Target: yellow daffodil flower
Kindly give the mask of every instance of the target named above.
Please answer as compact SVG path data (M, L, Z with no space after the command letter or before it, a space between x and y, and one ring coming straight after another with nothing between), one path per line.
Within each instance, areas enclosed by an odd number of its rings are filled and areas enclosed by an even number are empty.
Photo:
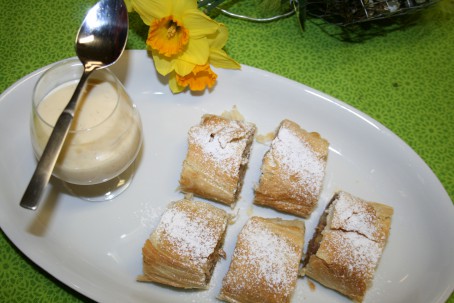
M150 26L147 41L147 45L151 50L157 71L162 75L166 75L172 71L177 70L179 74L188 73L188 68L185 63L202 65L207 62L209 54L209 45L206 37L216 32L219 28L219 24L211 19L198 9L196 0L130 0L130 7L139 14L144 23ZM176 64L176 59L180 60L179 64Z
M148 35L146 43L152 55L158 73L165 76L169 76L169 85L172 92L177 93L182 91L186 88L199 91L213 87L217 78L211 67L239 69L240 65L226 54L222 49L226 44L228 36L226 27L222 24L216 22L199 10L197 6L197 0L125 0L129 11L134 11L138 13L145 24L149 25Z
M174 93L183 91L186 87L193 91L201 91L208 87L208 88L212 88L216 82L217 76L211 69L210 64L217 68L240 69L240 64L227 55L227 53L222 49L226 44L228 37L228 31L224 24L220 24L218 31L214 34L207 37L209 41L210 51L208 63L203 65L194 65L189 74L181 75L177 73L173 73L170 77L169 86Z

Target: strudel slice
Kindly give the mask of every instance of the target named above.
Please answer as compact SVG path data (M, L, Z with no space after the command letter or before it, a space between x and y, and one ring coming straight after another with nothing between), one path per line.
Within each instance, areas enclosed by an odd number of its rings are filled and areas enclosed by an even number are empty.
M222 249L225 234L229 219L229 215L224 211L207 203L184 199L179 201L171 203L162 216L160 223L145 243L142 250L143 258L143 275L138 277L138 281L147 282L155 282L181 288L207 288L215 265L219 257L225 255Z
M330 288L334 289L357 302L362 302L364 295L372 282L375 271L387 241L390 230L391 218L393 214L393 208L383 204L365 201L346 192L338 192L333 198L320 220L313 238L309 243L305 264L305 272L307 276Z
M180 188L183 193L191 193L197 196L216 201L229 205L234 204L238 198L242 185L256 128L254 124L248 122L225 118L220 116L207 114L203 116L199 125L194 126L189 130L188 139L188 149L186 157L183 163L183 167L180 179Z
M258 186L256 186L254 204L259 205L267 206L277 210L302 217L308 217L316 207L321 191L328 154L329 143L317 133L313 132L308 132L295 123L289 120L283 120L280 125L275 137L271 144L270 150L264 156L261 170L262 172Z
M231 263L228 272L224 277L219 299L229 302L290 302L296 283L299 274L304 242L304 222L297 220L268 219L259 217L252 217L243 228L238 237Z

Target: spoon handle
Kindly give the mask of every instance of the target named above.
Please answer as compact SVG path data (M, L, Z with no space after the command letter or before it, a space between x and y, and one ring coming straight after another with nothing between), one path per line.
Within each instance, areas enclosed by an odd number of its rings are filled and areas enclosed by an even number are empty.
M43 191L49 180L63 145L73 119L76 106L81 92L92 70L85 69L78 84L70 100L62 113L59 117L50 136L43 152L32 177L28 185L20 202L20 206L32 210L36 210Z

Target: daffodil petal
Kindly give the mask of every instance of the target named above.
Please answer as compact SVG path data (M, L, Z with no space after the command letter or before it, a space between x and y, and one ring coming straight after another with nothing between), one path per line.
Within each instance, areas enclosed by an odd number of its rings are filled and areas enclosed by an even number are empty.
M176 77L175 73L172 73L169 77L169 87L173 93L178 93L182 92L185 88L185 87L179 85L176 79Z
M179 58L179 59L195 64L199 65L203 65L207 63L210 51L209 48L208 41L205 37L200 39L190 39L187 48L183 54Z
M132 0L124 0L125 6L126 4L127 10L128 12L132 12L134 11L132 5Z
M228 37L228 32L227 27L223 24L219 24L220 26L217 32L214 34L207 36L207 37L209 41L210 48L213 48L222 49L225 45L227 41Z
M202 91L207 88L212 88L216 82L217 74L212 71L209 64L199 65L195 66L193 70L189 75L183 76L176 74L176 80L179 85L184 87L189 86L191 91Z
M168 74L172 71L174 70L175 62L175 60L170 59L164 56L159 54L156 50L152 50L152 56L154 61L155 67L159 74L163 75L164 76Z
M230 57L228 56L226 52L220 49L211 49L209 60L210 64L218 68L235 69L240 69L241 65Z
M138 13L145 24L149 25L153 19L159 19L171 15L171 7L172 1L144 0L131 0L132 7L134 11Z
M180 59L175 61L175 72L181 76L185 76L192 72L192 71L196 65L196 64L191 63Z
M172 13L176 18L178 18L182 17L184 13L188 10L194 10L192 9L198 10L197 0L174 0L170 2L173 2ZM170 1L168 0L160 0L164 2Z
M206 15L198 9L193 9L185 12L183 16L183 23L185 27L189 29L189 31L191 38L198 38L206 36L215 33L219 27L219 23L213 20Z

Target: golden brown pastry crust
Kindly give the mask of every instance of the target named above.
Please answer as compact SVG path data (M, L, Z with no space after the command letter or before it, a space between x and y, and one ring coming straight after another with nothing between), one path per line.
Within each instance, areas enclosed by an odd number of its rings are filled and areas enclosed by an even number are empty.
M364 296L372 281L376 269L389 235L393 208L383 204L365 201L346 192L338 192L333 198L324 214L320 219L319 224L313 237L309 243L305 264L305 271L306 275L326 286L336 290L357 302L362 302Z
M158 226L146 241L142 249L143 259L143 275L138 277L138 281L147 282L155 282L181 288L206 288L211 278L212 273L219 256L223 256L222 246L229 218L226 212L207 203L184 199L172 203L164 213Z
M303 251L305 227L303 221L297 220L267 219L259 217L252 217L243 228L238 238L229 270L223 280L222 288L218 298L228 302L290 302L296 283Z
M258 186L255 189L255 195L254 204L266 206L273 208L280 211L303 217L308 217L316 207L321 191L328 154L329 143L318 134L314 132L310 133L301 128L298 124L289 120L283 120L277 131L275 139L272 141L270 149L264 156L261 170L262 172Z
M204 115L201 120L200 124L192 127L189 132L188 137L188 151L185 159L183 163L183 167L180 179L180 188L183 193L190 193L208 199L231 205L237 201L241 188L246 168L248 163L251 147L256 129L254 124L246 122L228 119L220 116L212 115Z

